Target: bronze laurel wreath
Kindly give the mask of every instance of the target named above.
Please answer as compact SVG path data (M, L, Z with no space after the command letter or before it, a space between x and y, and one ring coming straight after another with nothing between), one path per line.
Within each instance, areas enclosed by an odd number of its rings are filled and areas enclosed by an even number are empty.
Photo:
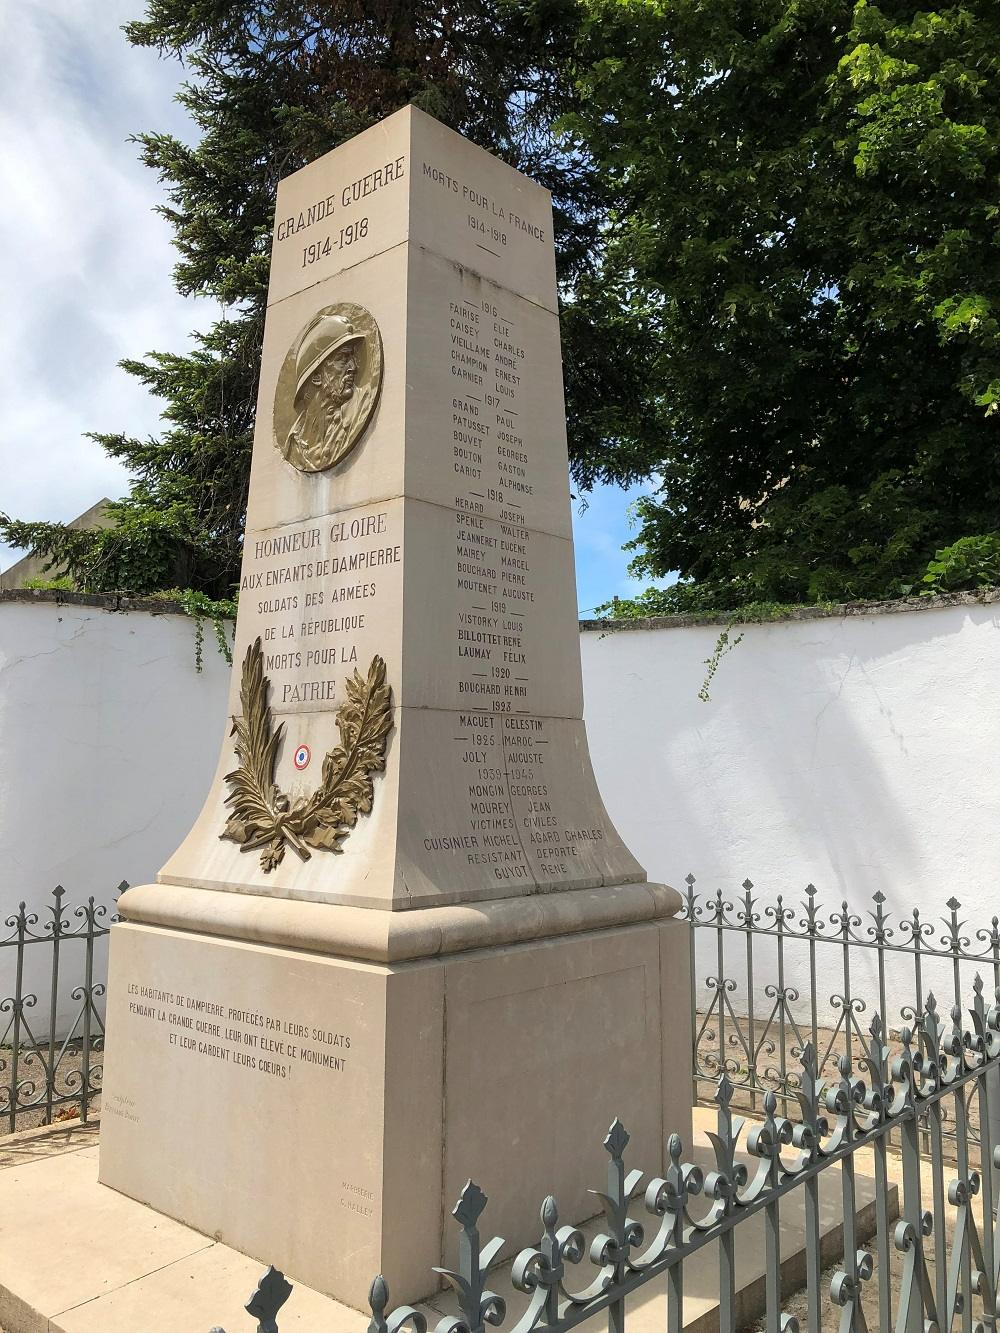
M259 636L247 651L242 670L241 690L242 716L232 718L239 767L224 777L231 789L225 803L234 809L220 837L236 841L244 852L262 848L260 863L266 874L282 862L287 842L304 861L311 857L309 847L341 852L341 843L362 813L369 814L373 804L373 772L384 770L387 739L393 725L391 688L386 682L386 662L376 654L364 679L356 669L346 682L347 699L335 715L342 742L324 758L321 785L309 796L291 802L274 782L275 757L284 729L284 722L274 729L267 697L271 682L264 676L261 642Z

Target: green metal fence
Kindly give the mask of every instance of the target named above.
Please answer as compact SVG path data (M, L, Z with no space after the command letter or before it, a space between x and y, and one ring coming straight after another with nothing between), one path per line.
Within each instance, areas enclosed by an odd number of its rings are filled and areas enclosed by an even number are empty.
M695 1099L712 1098L720 1074L727 1073L742 1106L758 1110L767 1091L774 1091L783 1110L794 1108L799 1084L798 1057L809 1042L820 1072L835 1072L841 1058L866 1052L870 1014L879 1012L889 1031L918 1026L926 996L932 991L949 1006L961 1005L977 973L986 978L991 989L1000 986L1000 917L981 925L964 921L961 902L951 897L939 921L928 920L916 906L900 917L891 912L881 891L873 894L867 905L841 903L825 908L811 883L795 901L781 895L765 900L747 879L737 893L698 894L694 876L687 876L684 917L691 924L692 1034ZM944 1132L953 1153L958 1121L946 1112ZM977 1139L980 1121L976 1113L962 1131Z
M997 1204L1000 1193L1000 938L996 922L974 934L983 948L974 950L955 899L935 933L914 913L898 936L878 895L866 918L844 906L824 920L808 890L799 924L783 901L761 905L747 885L738 911L721 894L703 903L687 885L694 962L699 938L710 939L714 1003L694 1026L699 1091L711 1091L714 1167L706 1172L689 1161L690 1147L674 1134L666 1142L666 1172L645 1174L628 1161L629 1134L617 1120L606 1133L607 1175L592 1191L603 1225L589 1245L575 1218L563 1223L553 1197L541 1201L538 1243L511 1255L499 1237L482 1244L479 1228L488 1196L470 1179L455 1206L456 1266L428 1273L428 1293L444 1281L453 1289L458 1313L438 1318L434 1333L484 1333L486 1325L516 1333L564 1333L588 1321L607 1320L609 1333L624 1333L629 1300L656 1278L665 1282L664 1328L679 1333L685 1322L685 1262L712 1245L717 1251L720 1332L735 1333L738 1326L736 1259L749 1219L763 1217L765 1258L764 1325L768 1333L820 1332L832 1311L841 1333L874 1328L905 1333L996 1329L1000 1257ZM66 1108L86 1119L100 1090L104 984L95 947L108 932L107 913L91 899L71 913L59 887L43 914L18 908L0 949L12 963L0 1010L8 1019L0 1041L0 1111L11 1129L29 1111L50 1121ZM792 1315L782 1286L781 1215L793 1196L804 1218L805 1314ZM427 1312L408 1306L392 1309L385 1278L373 1277L369 1333L427 1333ZM245 1308L264 1333L277 1333L279 1312L294 1293L282 1274L270 1268ZM832 1281L824 1281L819 1190L834 1183L839 1194L844 1243ZM859 1164L874 1180L876 1229L871 1247L862 1249L857 1230ZM38 997L25 989L25 965L33 950L48 958L48 1011L40 1025L32 1022ZM512 1302L490 1290L490 1268L511 1260ZM946 1005L922 989L932 962L950 984ZM790 982L792 947L803 949L809 994ZM726 952L736 940L747 987L743 1003ZM65 1033L58 1035L58 1001L67 987L74 1006ZM890 961L899 954L912 973L901 993ZM897 1218L889 1167L901 1182ZM969 965L984 969L992 984L966 974ZM825 1027L824 986L829 994L829 1025ZM871 959L867 980L856 959ZM820 961L828 947L838 966ZM768 1003L755 1008L758 987Z
M557 1202L550 1196L540 1205L540 1241L513 1257L512 1284L524 1300L515 1309L489 1288L490 1268L503 1258L502 1239L482 1243L479 1228L488 1197L470 1180L452 1212L458 1227L455 1269L436 1269L457 1295L458 1313L438 1320L434 1333L483 1333L487 1324L510 1333L565 1333L590 1320L606 1320L609 1333L624 1333L628 1299L661 1274L666 1280L664 1323L667 1333L679 1333L684 1326L685 1262L708 1245L718 1246L719 1333L737 1333L736 1255L746 1221L764 1214L766 1333L818 1332L831 1305L842 1333L876 1329L923 1333L959 1327L969 1332L996 1328L1000 1249L992 1171L997 1145L971 1145L966 1131L972 1107L987 1126L1000 1063L1000 998L988 1005L978 976L966 1006L942 1017L932 995L890 1046L879 1014L857 1038L855 1056L840 1055L835 1076L821 1077L813 1047L807 1040L798 1062L792 1117L779 1114L775 1090L763 1092L761 1116L755 1124L732 1112L733 1083L723 1071L716 1087L715 1169L705 1173L685 1160L685 1146L676 1134L667 1141L669 1168L650 1178L625 1163L629 1134L616 1120L605 1138L608 1177L593 1190L605 1227L588 1246L578 1227L560 1224ZM784 1311L781 1281L781 1209L798 1192L804 1201L807 1306L804 1322ZM819 1193L822 1174L838 1167L844 1235L841 1262L828 1286L822 1280ZM370 1333L428 1333L427 1314L409 1305L391 1309L385 1280L377 1276L370 1287ZM856 1162L863 1151L874 1161L877 1225L873 1254L858 1244ZM278 1313L293 1290L282 1274L269 1270L247 1308L263 1333L276 1333ZM887 1159L893 1137L899 1142L903 1188L899 1221L890 1218ZM952 1166L942 1153L945 1108L954 1121L958 1158ZM878 1275L876 1309L866 1310L865 1287ZM742 1143L754 1164L750 1170L737 1156ZM928 1126L929 1150L922 1148L921 1122Z
M28 911L25 902L5 922L8 934L0 940L0 1123L6 1122L9 1132L69 1116L88 1121L95 1098L99 1096L103 1069L105 962L96 951L109 930L108 909L91 898L73 910L64 904L65 890L57 885L46 908ZM45 985L34 986L40 976ZM115 894L128 886L123 882Z

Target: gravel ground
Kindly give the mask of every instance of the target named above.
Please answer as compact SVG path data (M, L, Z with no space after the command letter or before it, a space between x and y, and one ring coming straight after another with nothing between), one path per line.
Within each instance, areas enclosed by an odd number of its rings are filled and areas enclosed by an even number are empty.
M871 1279L863 1285L862 1303L868 1328L873 1331L879 1329L879 1298L880 1276L873 1241L861 1248L876 1257L876 1267ZM837 1333L843 1313L841 1307L835 1306L830 1297L830 1285L840 1266L833 1265L822 1274L821 1288L823 1304L822 1333ZM804 1289L784 1299L783 1312L797 1317L802 1330L808 1329L808 1306L806 1293ZM896 1320L902 1288L902 1276L903 1256L893 1251L890 1282L892 1316ZM933 1259L933 1241L924 1241L928 1276L933 1288L935 1280L935 1265ZM766 1322L763 1318L750 1326L748 1333L766 1333ZM973 1297L973 1310L981 1314L980 1301ZM948 1227L949 1255L954 1227Z
M48 1061L48 1047L41 1047L39 1052L41 1059L22 1052L16 1075L19 1089L18 1106L12 1131L9 1112L11 1068L11 1050L0 1047L0 1136L39 1127L47 1123L45 1091L46 1081L43 1063ZM53 1123L81 1117L79 1086L82 1081L82 1059L79 1047L68 1047L60 1059L56 1077L56 1095L52 1119ZM90 1058L91 1084L99 1083L99 1069L103 1062L103 1052L92 1050ZM100 1092L91 1095L88 1101L88 1116L98 1116L100 1109Z

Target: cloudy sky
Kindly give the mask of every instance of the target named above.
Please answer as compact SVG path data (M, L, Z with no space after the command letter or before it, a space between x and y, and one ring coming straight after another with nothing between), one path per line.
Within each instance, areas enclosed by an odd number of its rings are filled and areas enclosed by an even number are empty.
M152 211L164 196L154 174L140 164L130 133L162 129L189 138L190 125L172 97L184 73L179 64L127 46L119 26L142 13L142 0L35 0L0 5L0 47L6 54L0 88L0 170L5 206L0 215L0 289L6 309L0 328L0 510L22 519L69 520L104 496L117 497L127 489L128 477L84 432L121 430L136 436L157 432L158 402L116 365L122 357L185 347L191 329L209 325L218 313L210 302L180 298L169 282L173 258L169 226ZM627 504L639 492L602 488L575 522L580 610L638 589L626 573ZM0 544L0 569L15 561L18 554Z

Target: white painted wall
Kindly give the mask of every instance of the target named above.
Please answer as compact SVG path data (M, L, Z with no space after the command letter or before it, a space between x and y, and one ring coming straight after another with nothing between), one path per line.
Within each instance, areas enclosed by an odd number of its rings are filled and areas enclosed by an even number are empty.
M195 670L193 622L181 614L116 613L94 606L0 599L0 938L10 933L2 923L22 901L37 909L58 882L66 888L66 904L78 905L90 895L110 907L120 880L140 883L151 879L188 829L203 801L226 727L225 700L229 670L208 634L201 676ZM48 949L29 950L28 986L40 995L33 1018L47 1021ZM11 993L14 949L0 949L0 997ZM76 980L75 946L67 960ZM70 1003L65 993L59 1009L64 1016Z
M936 921L952 893L962 900L972 936L1000 906L1000 635L1000 603L970 603L927 610L812 619L744 627L744 639L720 665L707 705L697 698L719 626L581 633L588 732L597 775L611 817L652 878L680 886L690 870L706 892L722 885L731 901L748 875L768 902L781 892L798 904L809 880L830 909L844 896L857 905L881 888L897 918L917 906ZM91 893L109 905L118 881L149 881L188 830L203 801L225 732L228 668L207 636L202 675L194 667L193 624L185 617L31 600L0 600L0 921L23 899L37 906L59 881L74 905ZM760 955L754 970L759 1009L774 960ZM793 956L788 980L807 997L807 974ZM838 982L827 953L822 984L822 1007ZM5 972L12 951L0 950L0 993L9 993ZM910 984L897 974L890 988L898 1002ZM948 977L930 970L929 980L945 996ZM698 973L711 971L704 931ZM733 1003L745 1007L743 969L732 966L742 986Z
M614 822L651 877L681 887L688 871L712 894L720 885L732 901L748 876L766 901L781 892L798 906L810 880L829 909L845 897L855 906L880 889L897 919L918 907L937 922L951 894L960 898L973 938L1000 907L1000 603L972 603L927 610L811 619L743 627L743 640L720 664L707 704L697 698L721 626L585 632L581 635L588 735L601 790ZM838 986L839 957L821 950L821 1006ZM909 967L890 976L890 1015L910 992ZM763 986L776 978L774 958L764 956L753 969L760 1010ZM808 974L798 953L788 981L801 991L800 1013L808 996ZM714 971L707 932L700 932L699 977ZM928 980L951 1004L950 975L931 967ZM733 965L742 987L733 1000L740 1009L746 968Z

